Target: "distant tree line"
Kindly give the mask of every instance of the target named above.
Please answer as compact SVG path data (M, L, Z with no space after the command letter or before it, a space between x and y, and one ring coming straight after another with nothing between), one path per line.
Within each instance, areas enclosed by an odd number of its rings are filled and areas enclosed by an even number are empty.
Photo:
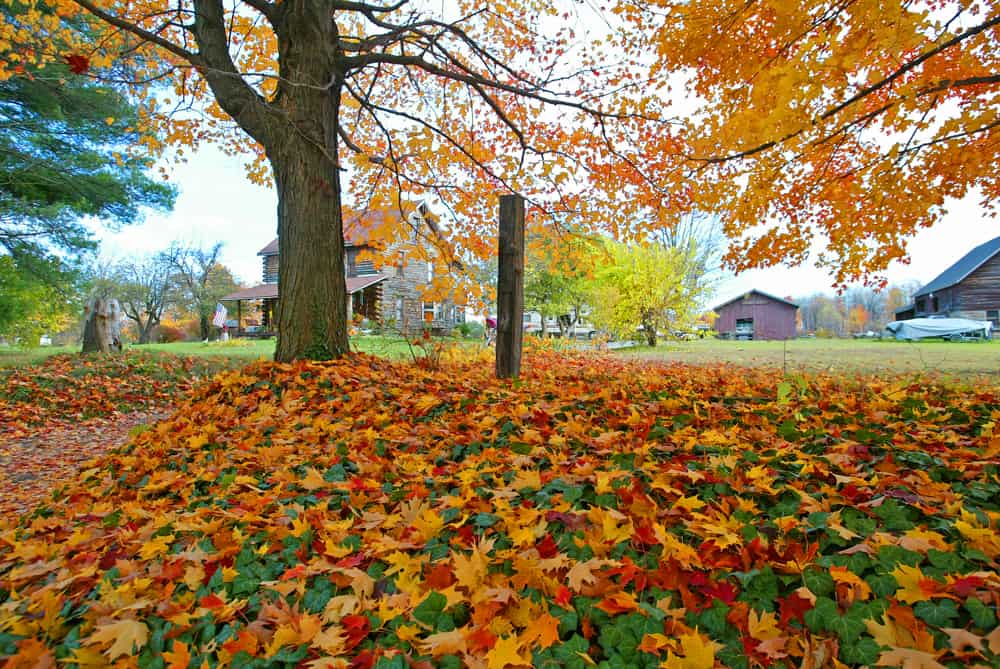
M853 287L837 295L818 293L792 300L799 304L798 317L798 329L803 333L812 333L818 336L846 336L870 331L881 332L887 323L895 320L895 310L910 303L912 294L920 287L916 282L909 282L899 285L891 285L880 291L867 287Z

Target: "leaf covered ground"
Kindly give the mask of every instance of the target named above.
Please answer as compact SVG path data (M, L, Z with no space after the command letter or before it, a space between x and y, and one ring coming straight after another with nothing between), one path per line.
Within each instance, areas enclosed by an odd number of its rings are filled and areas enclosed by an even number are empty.
M74 478L84 463L125 442L130 431L164 416L163 412L201 380L237 363L219 358L200 358L134 351L119 356L57 355L31 366L0 371L0 515L6 516L27 511L48 495L53 483Z
M5 437L22 437L37 433L40 425L46 430L58 426L73 425L138 411L147 411L173 405L178 397L188 391L200 380L210 377L222 369L238 366L237 362L220 357L198 357L146 352L132 349L121 355L85 355L69 353L51 356L36 365L0 370L0 429Z
M107 665L161 667L239 666L386 667L679 667L1000 666L998 557L1000 553L1000 389L823 376L787 381L763 369L645 365L601 357L543 354L532 357L520 382L495 382L489 364L451 364L435 371L363 356L334 363L264 364L222 374L196 390L173 417L144 432L63 488L30 515L0 523L0 651L10 667Z

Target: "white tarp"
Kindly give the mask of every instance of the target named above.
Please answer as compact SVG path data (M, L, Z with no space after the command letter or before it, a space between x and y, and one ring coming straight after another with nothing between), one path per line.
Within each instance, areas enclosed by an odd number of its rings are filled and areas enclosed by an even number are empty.
M908 340L932 337L944 337L965 335L983 337L990 337L991 322L987 321L980 321L958 318L918 318L892 322L885 326L898 340Z

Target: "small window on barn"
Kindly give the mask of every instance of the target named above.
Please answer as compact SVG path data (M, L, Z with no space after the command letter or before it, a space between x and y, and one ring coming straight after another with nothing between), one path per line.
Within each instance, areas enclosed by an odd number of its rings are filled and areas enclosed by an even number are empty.
M1000 328L1000 310L986 310L986 316L987 320L991 321L994 329Z

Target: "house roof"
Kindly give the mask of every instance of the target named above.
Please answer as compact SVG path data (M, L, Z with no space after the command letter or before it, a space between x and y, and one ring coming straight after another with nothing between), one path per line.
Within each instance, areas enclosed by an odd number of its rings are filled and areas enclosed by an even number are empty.
M387 225L397 225L400 221L400 213L398 209L390 210L368 210L360 214L352 213L345 213L344 226L345 243L349 246L364 246L370 241L372 231L378 230ZM435 234L440 235L432 217L423 203L414 204L415 210L421 213ZM278 255L278 238L276 238L257 253L261 256Z
M775 301L798 309L799 305L790 301L756 289L752 289L712 308L711 311L717 311L722 308L743 299L751 294L755 293L759 295Z
M924 296L960 283L974 271L1000 252L1000 237L997 237L974 248L938 276L915 293L914 298Z
M237 301L276 298L278 297L278 283L267 283L236 291L221 298L221 301ZM388 276L380 274L346 277L347 294L352 294L385 280Z

